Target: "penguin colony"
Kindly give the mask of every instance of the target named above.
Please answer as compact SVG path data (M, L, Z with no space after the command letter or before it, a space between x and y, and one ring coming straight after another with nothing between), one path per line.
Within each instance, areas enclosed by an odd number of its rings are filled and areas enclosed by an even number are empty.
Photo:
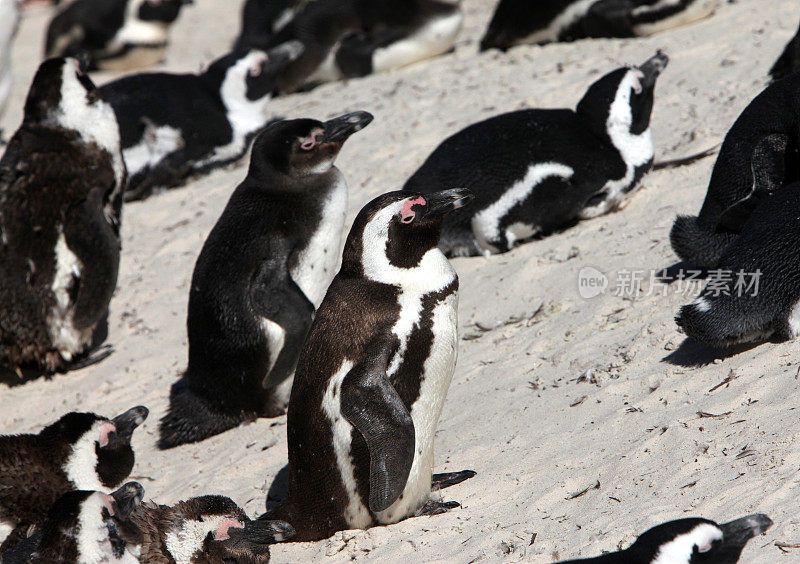
M0 160L0 369L13 378L74 370L104 360L99 352L120 266L122 202L144 198L250 155L249 171L229 199L198 255L188 293L188 364L169 392L169 406L159 421L157 447L167 449L207 439L251 420L287 414L288 484L283 498L254 520L225 495L204 495L169 505L144 500L144 487L130 478L134 467L133 434L150 412L140 405L112 418L73 410L35 434L0 436L0 522L12 528L0 548L0 562L269 562L271 543L319 540L346 529L364 529L459 508L436 492L476 476L469 470L434 475L434 437L457 363L459 278L447 257L504 254L521 243L623 208L655 161L651 123L657 79L669 60L660 50L640 65L613 69L590 84L575 109L532 108L501 114L463 128L441 142L399 191L388 191L362 206L344 239L349 188L335 161L346 140L374 120L367 108L322 121L270 116L270 100L326 82L388 71L451 51L463 23L459 4L448 0L246 0L234 48L197 74L133 73L96 88L86 71L146 68L164 59L169 27L178 19L184 0L76 0L60 3L46 33L45 56L29 88L22 121ZM699 214L677 217L669 235L674 252L688 264L714 270L697 299L679 310L676 324L692 339L719 349L800 335L800 85L798 36L794 36L769 72L773 82L745 108L722 142ZM599 37L642 37L704 19L718 7L717 0L634 1L550 0L534 9L528 2L501 0L479 47L483 49ZM747 542L773 525L767 515L753 514L723 524L695 517L666 522L642 533L627 549L576 562L676 564L737 562ZM10 50L20 3L0 0L0 113L10 92ZM722 272L759 270L764 278L758 295L739 296Z

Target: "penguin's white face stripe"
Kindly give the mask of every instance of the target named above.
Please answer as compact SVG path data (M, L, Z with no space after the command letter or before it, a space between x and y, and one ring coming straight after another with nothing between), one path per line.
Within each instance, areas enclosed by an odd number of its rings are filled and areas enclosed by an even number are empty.
M689 532L678 536L668 543L664 544L656 555L651 564L689 564L694 548L697 547L698 552L706 552L711 549L713 541L719 540L723 538L723 532L717 527L708 523L704 523L699 525Z
M115 561L108 536L108 531L102 515L102 510L107 507L107 496L97 491L82 502L78 518L78 533L76 539L80 563L97 564L102 562Z
M210 533L214 533L222 522L229 518L223 515L204 516L203 521L187 520L182 521L179 527L168 532L165 536L165 540L168 551L177 564L190 564L192 558L197 552L202 550L204 540Z
M497 252L497 247L492 243L497 243L501 237L500 228L501 221L513 207L525 201L542 181L550 177L557 176L567 179L573 175L574 171L571 167L554 162L532 164L523 178L515 183L503 193L499 199L473 216L471 224L473 232L480 247Z
M515 41L515 45L553 41L558 41L561 31L567 28L585 16L591 6L599 0L578 0L567 7L551 21L547 28L538 30L526 37Z
M124 150L123 154L128 171L131 176L149 166L154 167L167 155L183 147L185 143L181 131L166 125L148 126L139 143Z
M97 458L95 446L101 439L106 429L110 422L103 420L97 420L90 429L85 433L73 444L71 453L64 466L64 470L67 477L77 490L85 490L106 491L107 489L101 482L96 470Z
M83 266L73 252L69 249L63 232L60 231L54 251L55 255L55 273L51 287L56 303L47 318L47 324L53 348L59 351L61 355L66 361L70 361L73 355L82 352L91 343L93 328L78 330L72 325L73 311L70 303L69 290L73 282L73 277L80 278Z

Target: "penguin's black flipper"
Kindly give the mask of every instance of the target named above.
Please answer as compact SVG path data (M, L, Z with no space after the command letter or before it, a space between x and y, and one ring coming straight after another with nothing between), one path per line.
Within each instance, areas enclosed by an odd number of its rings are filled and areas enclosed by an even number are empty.
M382 347L381 351L353 368L343 380L341 388L341 409L344 416L363 436L368 446L370 461L370 483L369 506L373 512L383 511L395 502L405 487L414 457L415 431L411 416L399 395L386 376L388 349Z
M109 303L116 287L120 250L120 243L102 210L102 204L97 196L93 199L83 201L69 212L64 227L64 233L68 247L78 257L83 267L77 279L77 293L75 297L74 322L75 327L82 329L92 326L107 312Z

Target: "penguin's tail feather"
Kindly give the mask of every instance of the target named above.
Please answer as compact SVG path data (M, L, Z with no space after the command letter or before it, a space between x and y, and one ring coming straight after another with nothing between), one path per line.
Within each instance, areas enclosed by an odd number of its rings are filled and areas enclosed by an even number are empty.
M192 391L186 383L185 378L182 378L172 386L168 411L161 419L159 425L159 433L158 448L164 450L188 443L198 442L233 428L249 419L245 413L232 414L215 409L203 398Z
M684 261L696 266L714 269L727 246L738 236L732 233L716 233L701 226L696 216L678 216L673 225L670 232L670 242L675 253Z

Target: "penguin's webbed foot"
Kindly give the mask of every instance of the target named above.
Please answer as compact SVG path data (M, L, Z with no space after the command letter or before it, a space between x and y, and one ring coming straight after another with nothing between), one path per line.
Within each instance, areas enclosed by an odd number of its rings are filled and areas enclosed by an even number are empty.
M475 476L477 472L470 470L464 470L457 472L433 474L431 481L431 490L436 491L458 484Z
M446 512L453 508L460 507L460 503L453 501L446 502L429 500L429 501L415 513L415 516L431 516L441 514Z

